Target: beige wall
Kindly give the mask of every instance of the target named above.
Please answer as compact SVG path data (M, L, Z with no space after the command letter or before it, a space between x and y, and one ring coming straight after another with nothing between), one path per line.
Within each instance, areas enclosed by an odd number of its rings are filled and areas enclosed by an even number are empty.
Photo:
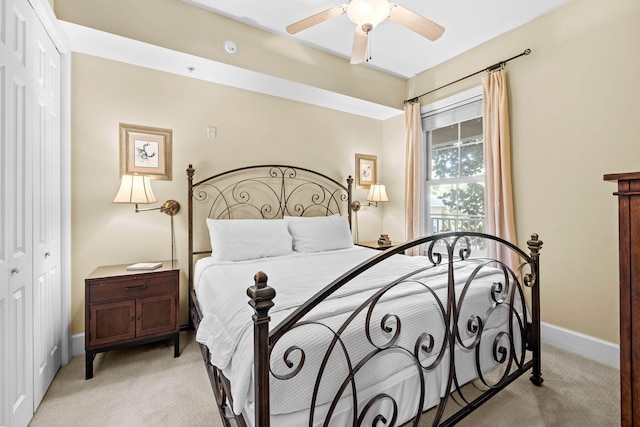
M159 46L256 71L401 109L406 81L363 66L351 66L348 60L342 59L302 44L293 39L279 36L212 13L178 0L56 0L55 14L60 19ZM233 57L223 54L222 45L224 40L234 40L238 47L238 54Z
M355 152L381 156L383 122L242 90L81 54L73 54L72 67L72 334L84 331L84 277L99 265L170 259L170 218L158 211L135 213L133 205L116 205L111 203L119 185L119 144L118 127L120 122L173 129L173 181L152 181L157 200L177 199L184 209L175 217L177 256L182 268L181 322L186 323L187 252L186 177L185 170L190 162L195 166L197 179L205 171L212 173L246 165L277 162L316 169L338 179L344 179L353 172ZM373 240L381 226L380 216L365 215L360 218L360 235ZM206 140L207 125L217 126L217 139ZM357 190L354 197L364 200L365 190Z
M633 0L606 2L595 0L574 0L564 7L424 73L410 81L408 99L530 48L533 54L511 61L507 67L510 95L513 172L518 243L523 247L531 232L538 232L544 243L542 254L542 321L612 342L619 342L618 304L617 202L612 193L616 189L614 184L603 182L603 174L640 170L640 144L636 135L640 113L640 83L637 78L640 64L640 2ZM387 181L400 179L397 165L403 155L402 150L391 150L385 138L385 177ZM482 83L478 76L421 99L423 105ZM385 214L385 228L394 234L402 232L389 222ZM400 209L390 204L389 209Z
M137 26L126 9L139 18L151 0L128 1L56 0L56 13L59 18L222 61L268 73L398 107L403 98L412 97L531 47L532 55L512 61L507 68L510 89L516 221L519 243L523 245L531 232L537 232L545 242L542 255L543 321L612 342L618 342L617 210L613 184L602 182L603 173L640 170L640 145L635 140L634 123L640 115L640 86L635 75L639 68L640 8L636 0L609 2L574 0L560 9L405 82L335 60L300 45L293 45L244 26L238 27L210 13L198 19L192 7L176 0L162 0L163 7L152 7L154 17ZM364 208L359 214L361 239L372 238L383 230L399 241L404 236L403 197L403 117L397 117L383 122L74 53L72 74L73 214L72 223L73 245L72 333L83 332L83 278L97 265L169 257L169 218L156 212L134 214L133 207L110 204L118 185L118 122L126 122L174 129L174 179L170 182L153 182L157 199L175 198L186 205L184 169L190 161L200 170L219 170L256 162L277 161L316 167L336 177L352 172L354 152L379 155L382 181L388 186L391 201L378 210ZM479 76L421 99L425 104L480 84ZM186 264L186 214L176 216L178 258ZM225 38L233 38L248 56L225 57L214 47ZM206 125L218 126L218 138L212 142L204 138ZM193 22L177 17L175 27L167 24L178 12L187 14Z
M280 162L313 168L338 178L353 173L355 152L381 156L383 122L348 114L79 54L72 56L72 242L72 334L84 331L84 299L83 278L98 265L170 258L169 217L156 212L134 213L133 206L110 204L119 184L118 155L118 126L120 122L173 129L173 182L157 181L152 184L158 200L177 199L186 209L186 166L192 162L198 171L218 172L228 168L267 162ZM297 43L202 10L178 0L56 0L54 13L60 19L161 46L391 106L401 105L406 81L365 67L351 67L349 62ZM361 212L359 220L361 238L373 240L381 228L381 213ZM186 214L184 210L175 219L178 258L186 272ZM239 55L230 58L222 53L222 40L233 39L239 47ZM208 125L217 126L218 138L212 141L205 139L205 130ZM186 324L186 277L183 273L182 320ZM358 189L353 196L363 201L366 192Z

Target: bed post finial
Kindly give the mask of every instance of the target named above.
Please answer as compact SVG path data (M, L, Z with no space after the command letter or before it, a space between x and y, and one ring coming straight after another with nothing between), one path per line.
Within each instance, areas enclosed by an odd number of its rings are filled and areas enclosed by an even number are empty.
M248 288L247 291L247 295L252 299L248 302L254 309L256 313L254 316L254 320L260 320L268 323L270 319L268 315L268 311L274 304L272 300L277 292L267 284L268 278L264 272L260 271L254 275L254 279L255 285Z
M269 369L269 327L270 317L267 313L274 304L273 300L276 294L275 290L267 284L268 277L264 272L260 271L254 277L255 285L247 288L247 294L250 298L249 303L253 308L255 312L253 316L254 328L254 367L255 389L255 427L269 427L270 421Z
M543 240L539 240L539 237L537 233L533 233L531 236L531 239L527 241L527 244L529 249L531 253L531 257L535 259L536 261L539 257L539 253L541 248L543 244Z

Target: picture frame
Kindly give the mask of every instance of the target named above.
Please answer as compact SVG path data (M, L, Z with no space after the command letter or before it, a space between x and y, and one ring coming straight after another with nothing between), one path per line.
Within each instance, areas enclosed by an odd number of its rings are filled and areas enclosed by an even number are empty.
M369 189L369 187L377 182L377 157L372 155L355 154L356 184L356 189Z
M165 180L172 180L172 129L167 129L119 123L120 143L120 176L133 174L148 175L150 179Z

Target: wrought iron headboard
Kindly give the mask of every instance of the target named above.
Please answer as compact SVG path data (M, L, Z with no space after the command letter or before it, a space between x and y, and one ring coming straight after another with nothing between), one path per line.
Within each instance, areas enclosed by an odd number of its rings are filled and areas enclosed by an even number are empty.
M196 170L190 164L187 170L188 182L188 226L189 248L189 290L193 290L193 280L194 256L208 254L212 250L194 250L196 232L207 237L205 218L224 219L275 219L287 216L324 216L346 213L351 224L351 210L353 177L349 176L345 185L321 173L306 168L284 165L257 165L234 169L217 174L196 182L193 179ZM209 242L209 239L201 238L201 242ZM196 208L199 215L195 218Z

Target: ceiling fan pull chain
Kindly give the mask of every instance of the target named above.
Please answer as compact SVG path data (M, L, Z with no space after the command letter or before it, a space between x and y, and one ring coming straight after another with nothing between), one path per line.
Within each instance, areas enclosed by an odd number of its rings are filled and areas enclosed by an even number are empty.
M372 32L369 32L368 35L368 52L369 54L366 59L366 62L370 62L372 59Z

